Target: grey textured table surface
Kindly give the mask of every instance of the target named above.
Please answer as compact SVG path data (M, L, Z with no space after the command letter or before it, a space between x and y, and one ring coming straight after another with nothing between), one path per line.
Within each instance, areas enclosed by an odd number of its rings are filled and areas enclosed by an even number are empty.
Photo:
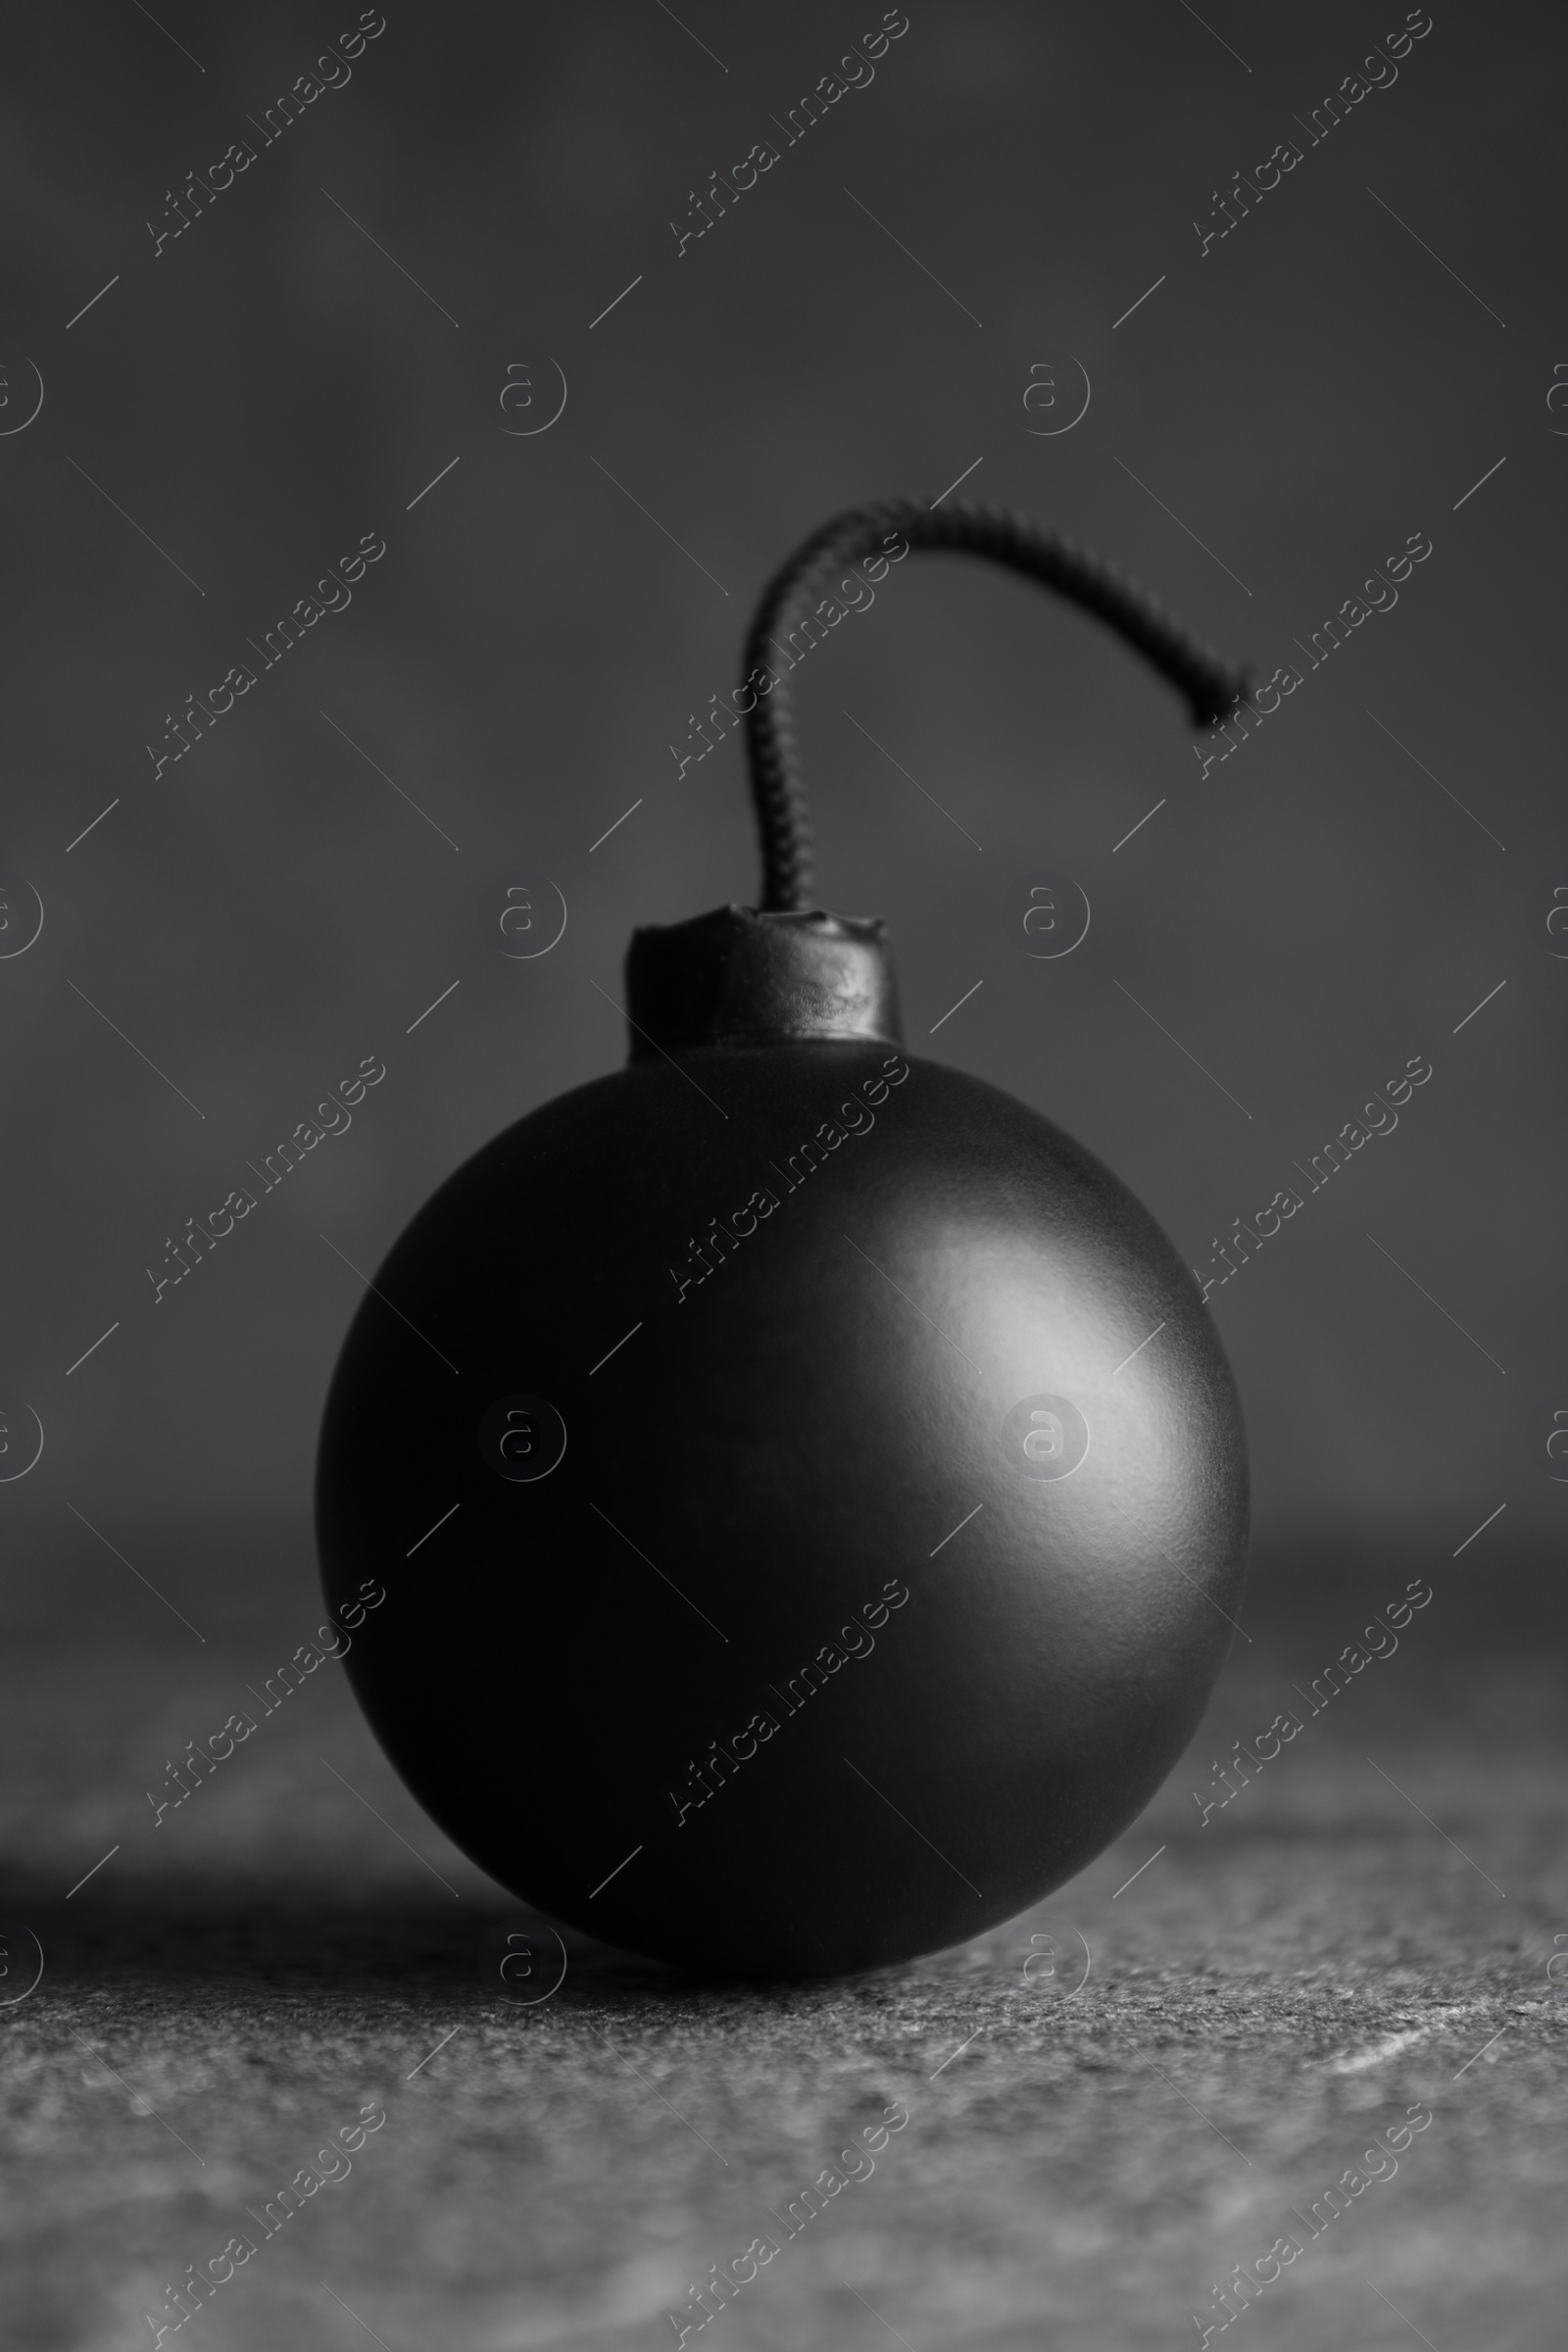
M1193 2345L1213 2285L1289 2235L1302 2250L1214 2344L1541 2348L1560 2342L1567 2011L1522 1955L1531 1932L1568 1920L1560 1607L1549 1562L1513 1557L1495 1533L1457 1562L1391 1551L1260 1562L1234 1655L1199 1741L1142 1821L1042 1911L1074 1922L1094 1952L1089 1984L1065 2000L1023 1982L1031 1919L963 1950L856 1982L779 1989L710 1986L579 1948L555 1998L530 2009L488 1993L474 1966L482 1931L517 1907L434 1832L383 1763L338 1668L318 1673L193 1800L154 1828L146 1791L188 1739L205 1737L317 1622L309 1555L296 1535L115 1536L169 1607L86 1537L12 1573L6 1606L3 1914L35 1930L47 1958L39 1988L0 2014L5 2091L5 2341L23 2352L148 2346L169 2288L242 2233L257 2250L167 2343L473 2352L674 2345L692 2286L762 2236L779 2250L690 2344L813 2349ZM1236 1739L1250 1740L1413 1574L1431 1577L1434 1602L1233 1804L1201 1826L1192 1792ZM386 2117L343 2174L264 2235L267 2201L367 2106ZM786 2236L789 2202L890 2106L908 2117L865 2173ZM1313 2235L1312 2203L1414 2106L1433 2121Z

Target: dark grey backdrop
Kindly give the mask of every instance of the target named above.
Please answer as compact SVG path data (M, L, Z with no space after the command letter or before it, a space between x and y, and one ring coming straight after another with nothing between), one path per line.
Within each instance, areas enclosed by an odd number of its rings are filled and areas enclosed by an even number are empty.
M0 2208L18 2342L112 2352L368 2096L390 2115L365 2163L201 2321L213 2352L300 2344L652 2345L688 2290L839 2148L862 2092L909 2104L894 2160L724 2321L737 2352L885 2342L1034 2352L1042 2340L1163 2345L1410 2101L1438 2112L1403 2172L1315 2244L1250 2326L1282 2352L1351 2342L1556 2346L1563 2023L1531 1930L1565 1933L1559 1486L1544 1449L1560 1388L1563 994L1544 900L1568 875L1557 733L1568 329L1561 316L1561 11L1435 4L1432 31L1316 145L1306 123L1405 8L1169 0L1069 9L911 0L909 31L683 256L669 227L881 19L881 6L389 6L347 81L267 144L265 116L359 9L55 0L0 30L0 488L8 533L0 868L42 896L42 933L0 966L0 1392L42 1417L43 1456L0 1494L0 1909L44 1947L37 1992L0 1983L11 2167ZM1219 647L1308 674L1253 742L1202 777L1171 697L1078 616L970 564L905 564L802 672L801 717L830 904L893 920L911 1042L1041 1105L1130 1179L1198 1267L1414 1054L1433 1065L1415 1100L1211 1300L1251 1424L1259 1539L1239 1640L1192 1749L1128 1835L1051 1899L1095 1954L1086 1998L1054 2001L1018 1974L1035 1912L993 1940L858 1984L730 1994L579 1956L556 2000L514 2012L475 1971L479 1936L514 1901L459 1855L395 1780L342 1678L322 1675L163 1826L146 1794L316 1624L307 1508L317 1418L366 1272L438 1181L506 1121L620 1059L619 963L630 927L751 896L755 857L734 745L677 775L668 745L732 678L752 596L806 529L868 495L940 492L1015 502L1124 564ZM386 1077L195 1274L154 1303L147 1269L368 1055ZM1210 1820L1201 1791L1414 1576L1435 1595L1405 1637ZM368 533L387 552L176 765L146 751ZM565 937L531 963L497 952L493 895L521 869L553 877L570 906ZM1018 893L1064 870L1090 894L1090 934L1064 961L1030 961L1015 940ZM1317 670L1298 648L1416 532L1433 552ZM1032 434L1028 368L1074 353L1093 390L1071 431ZM505 431L504 368L564 369L565 413L533 437ZM1223 191L1294 137L1302 161L1204 253ZM155 253L181 188L248 136L257 160ZM524 1713L515 1728L522 1802L550 1786Z
M1172 699L1087 622L976 566L913 563L813 658L801 692L827 903L893 920L911 1040L1046 1108L1131 1181L1197 1266L1413 1054L1435 1073L1404 1113L1211 1302L1242 1379L1262 1534L1453 1545L1506 1502L1467 1566L1561 1528L1541 1419L1559 1380L1563 1001L1568 965L1547 954L1540 895L1567 873L1555 678L1567 447L1546 399L1559 357L1561 24L1549 8L1444 9L1383 87L1315 146L1303 122L1404 10L933 5L710 232L677 255L676 221L882 14L865 8L391 7L351 76L268 146L256 120L358 12L279 5L243 13L172 1L164 10L58 5L11 27L0 157L10 409L40 370L43 410L0 444L10 556L0 865L41 894L43 933L0 970L6 1211L0 1389L41 1416L44 1457L0 1508L32 1558L92 1553L68 1500L110 1536L302 1521L323 1386L360 1286L331 1247L368 1272L437 1180L506 1121L620 1059L619 961L630 927L753 895L755 856L734 743L678 779L668 744L732 677L758 584L806 528L851 501L946 487L1020 505L1122 562L1213 642L1273 669L1415 532L1434 553L1242 752L1203 777ZM156 1307L147 1268L368 1054L388 1073L353 1121ZM368 532L385 557L190 753L156 776L148 746ZM1030 961L1010 932L1012 895L1044 869L1078 877L1095 919L1070 959ZM496 953L487 896L519 868L552 876L571 910L564 939L533 963ZM1073 430L1040 437L1021 398L1031 363L1070 351L1093 389ZM1303 160L1251 216L1202 250L1220 192L1294 137ZM566 409L548 432L507 434L502 369L564 370ZM180 188L248 137L257 161L160 249Z

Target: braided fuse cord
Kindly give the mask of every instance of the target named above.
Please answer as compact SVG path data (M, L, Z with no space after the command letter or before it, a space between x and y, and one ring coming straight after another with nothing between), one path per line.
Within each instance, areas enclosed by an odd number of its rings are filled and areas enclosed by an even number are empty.
M895 500L840 513L808 537L782 564L763 591L746 643L743 678L772 677L770 689L742 685L752 698L745 714L751 787L764 863L761 911L776 912L809 907L814 887L812 833L799 773L789 673L773 658L818 601L825 584L844 565L885 554L902 537L909 551L946 551L986 557L1074 601L1108 625L1186 696L1195 727L1221 720L1247 698L1247 674L1184 631L1145 590L1093 554L1009 510L961 501L934 510L914 500Z

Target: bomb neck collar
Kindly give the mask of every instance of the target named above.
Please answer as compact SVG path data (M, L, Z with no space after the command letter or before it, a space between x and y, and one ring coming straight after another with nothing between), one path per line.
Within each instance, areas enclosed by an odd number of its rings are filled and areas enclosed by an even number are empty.
M766 911L731 905L675 925L639 928L633 936L625 965L632 1063L708 1048L741 1048L809 1041L902 1044L895 976L883 920L811 909Z

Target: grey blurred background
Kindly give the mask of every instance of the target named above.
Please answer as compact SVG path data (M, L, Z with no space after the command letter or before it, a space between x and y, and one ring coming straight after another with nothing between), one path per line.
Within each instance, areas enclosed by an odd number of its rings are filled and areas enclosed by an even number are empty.
M11 417L39 370L42 412L0 443L11 563L0 866L40 894L43 933L0 969L6 1215L0 1390L41 1417L43 1458L0 1498L17 1555L108 1566L68 1501L109 1536L201 1526L211 1575L239 1520L303 1535L318 1412L360 1283L373 1265L437 1181L503 1124L622 1058L618 966L630 929L755 895L756 857L735 739L678 779L670 745L736 675L741 631L762 577L824 515L874 494L960 492L1023 507L1124 564L1213 644L1272 670L1417 532L1434 553L1241 753L1203 777L1175 701L1091 623L976 564L912 563L812 660L800 700L826 903L892 919L911 1041L1046 1109L1135 1186L1196 1268L1414 1054L1435 1071L1402 1115L1210 1302L1239 1373L1252 1438L1259 1541L1458 1543L1502 1502L1492 1561L1557 1538L1568 1494L1545 1474L1545 1418L1563 1379L1559 1276L1565 962L1546 951L1543 894L1568 873L1555 697L1568 444L1546 400L1559 357L1561 19L1546 6L1449 11L1319 144L1305 121L1404 11L932 5L796 145L776 125L879 9L406 6L270 145L261 118L358 12L279 5L244 12L171 3L34 11L8 30L0 170ZM388 1074L333 1139L159 1305L147 1271L368 1054ZM1095 910L1084 946L1057 963L1020 954L1012 900L1042 870L1076 876ZM551 876L570 908L560 947L531 963L499 955L490 897L519 870ZM268 671L249 651L368 532L387 543L352 598ZM1047 353L1074 355L1093 388L1081 422L1043 436L1022 393ZM169 718L248 659L257 687L156 780ZM780 160L710 231L676 251L697 193L768 138ZM516 436L499 398L508 364L530 365L540 416L554 360L568 399L550 430ZM1290 138L1303 161L1222 241L1217 198ZM159 249L181 188L246 138L257 160Z
M15 1464L38 1416L43 1454L1 1488L0 1910L41 1938L44 1982L4 2017L11 2303L27 2345L115 2352L341 2117L374 2094L392 2117L378 2155L201 2324L216 2352L433 2340L493 2352L663 2341L667 2310L836 2147L854 2097L908 2098L910 2158L725 2322L741 2352L905 2340L917 2352L1176 2340L1210 2290L1415 2097L1441 2126L1252 2321L1282 2352L1345 2341L1556 2345L1564 2020L1528 1938L1568 1919L1559 1561L1567 1496L1545 1446L1568 1390L1561 1341L1564 989L1546 910L1568 876L1558 715L1568 384L1557 173L1565 28L1553 8L1452 8L1315 144L1312 113L1406 17L1401 5L1033 7L919 0L862 86L791 145L780 123L882 8L403 5L270 140L267 113L360 18L345 8L58 2L0 34L0 476L9 553L0 837L0 1387ZM1251 1436L1257 1533L1243 1630L1192 1750L1128 1834L1050 1902L1095 1951L1085 2000L1031 2004L1000 1940L857 1984L726 1994L586 1959L547 2006L514 2013L477 1980L479 1934L510 1904L400 1788L341 1678L326 1674L161 1828L143 1793L317 1623L308 1499L320 1403L360 1285L438 1181L507 1122L621 1060L620 963L630 929L754 896L757 858L734 738L677 775L692 716L732 686L752 599L800 537L846 504L956 491L1017 506L1101 550L1219 649L1305 679L1247 746L1204 775L1171 695L1082 616L969 563L902 565L798 681L826 904L892 920L911 1048L974 1071L1053 1115L1133 1184L1198 1271L1415 1055L1431 1079L1209 1302L1238 1371ZM1434 1605L1231 1809L1202 1816L1217 1767L1418 1575ZM192 1275L153 1301L168 1252L369 1056L386 1075ZM1021 952L1022 894L1049 872L1077 878L1094 914L1062 960ZM534 961L500 953L499 893L525 872L564 895L565 935ZM1433 553L1314 670L1312 634L1416 533ZM368 535L386 551L272 667L256 648ZM158 774L175 718L248 660L257 685ZM700 194L768 138L779 161L681 252ZM1302 160L1222 238L1226 192L1291 139ZM1068 431L1025 389L1070 354L1091 395ZM256 160L174 234L182 193L243 139Z

